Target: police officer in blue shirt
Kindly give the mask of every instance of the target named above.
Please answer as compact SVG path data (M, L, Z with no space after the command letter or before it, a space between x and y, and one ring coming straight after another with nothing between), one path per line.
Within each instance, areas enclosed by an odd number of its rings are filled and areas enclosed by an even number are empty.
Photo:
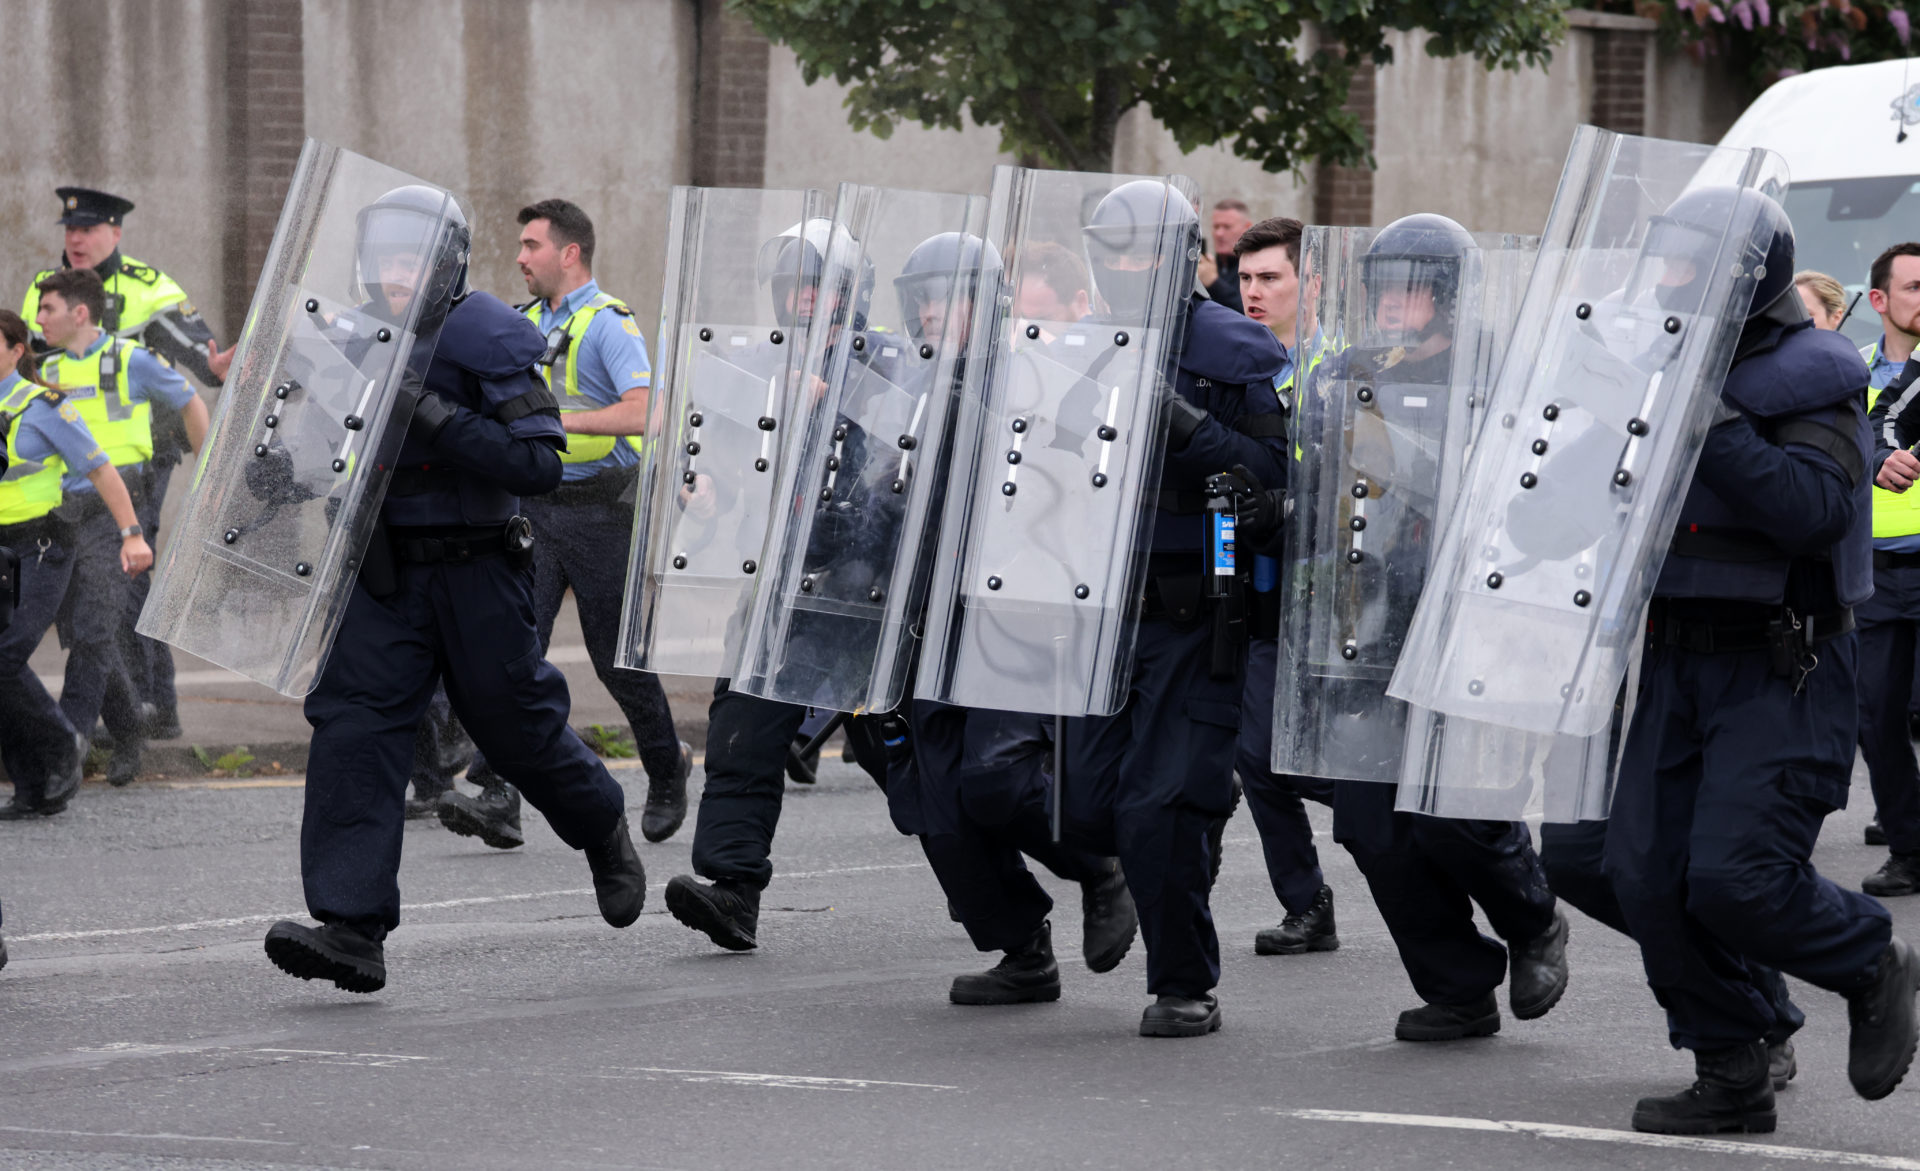
M1878 815L1868 827L1867 844L1889 846L1888 862L1861 884L1866 893L1885 897L1920 893L1920 766L1916 766L1909 710L1920 697L1914 685L1916 653L1920 648L1920 494L1908 495L1888 478L1920 475L1920 462L1904 447L1888 444L1889 452L1872 495L1874 595L1858 608L1862 680L1859 740ZM1878 400L1912 354L1920 324L1920 242L1891 245L1876 258L1869 270L1869 301L1883 321L1883 337L1861 352L1868 362L1869 396Z
M1645 249L1661 273L1653 297L1687 304L1742 202L1758 225L1737 264L1756 275L1756 287L1720 397L1724 414L1705 439L1654 593L1639 697L1622 750L1603 864L1677 1047L1694 1050L1697 1081L1679 1094L1641 1099L1632 1116L1635 1129L1660 1133L1772 1132L1777 1122L1765 1040L1777 1014L1748 967L1749 958L1849 999L1849 1076L1856 1092L1872 1101L1890 1094L1909 1068L1916 1043L1915 989L1920 967L1881 903L1822 878L1809 861L1824 817L1845 805L1855 749L1858 642L1851 609L1872 593L1866 371L1857 353L1836 332L1815 330L1792 286L1794 233L1780 205L1754 190L1700 187L1675 202Z
M68 593L77 562L74 530L60 515L65 475L83 478L117 524L134 528L134 509L125 485L66 396L35 381L27 325L17 314L0 309L0 437L12 460L0 477L0 548L11 549L20 560L17 599L10 623L0 625L0 757L14 783L14 798L0 810L0 821L52 815L62 811L80 784L84 741L29 667L30 658ZM101 571L117 577L139 572L151 565L152 553L137 531L120 541L118 565Z
M632 538L632 506L640 456L628 437L646 434L651 366L642 334L627 304L601 290L591 273L596 240L591 220L577 204L552 198L521 208L518 263L533 299L520 309L548 341L540 372L559 403L561 424L568 433L562 485L551 493L525 504L539 539L535 546L535 612L543 648L550 645L553 624L569 587L575 595L582 632L595 672L629 720L650 785L640 827L648 841L665 841L682 825L687 811L686 784L691 768L691 748L676 736L666 696L655 674L614 669L613 661L623 603L625 552ZM471 773L484 787L479 800L451 790L440 799L440 820L451 829L502 847L520 844L519 797L479 758Z
M154 446L151 418L155 404L180 414L191 449L197 453L208 429L208 409L183 378L140 344L107 333L99 326L107 306L105 287L93 269L63 269L38 282L37 326L54 352L41 359L40 380L63 390L125 481L135 489L147 483ZM112 571L122 542L131 536L144 536L143 525L115 520L84 476L69 473L62 513L73 523L79 560L60 619L61 640L69 649L61 705L74 728L90 736L96 720L104 718L115 742L107 779L118 786L131 782L138 770L148 713L142 710L140 692L122 657L119 634L133 595L128 582Z
M530 525L519 513L520 495L550 492L561 483L566 439L553 396L534 371L546 345L533 326L494 296L466 290L468 228L457 218L454 246L425 262L418 258L418 241L436 235L446 198L436 189L402 187L363 209L358 219L361 280L397 309L417 295L447 311L369 548L329 659L305 706L313 735L301 840L302 878L309 908L319 928L283 920L268 930L268 957L288 974L367 994L385 986L384 937L399 924L399 869L406 787L418 724L437 682L444 682L452 708L499 773L521 790L569 846L586 853L603 919L622 929L637 920L645 899L645 875L629 834L621 788L567 724L569 704L565 678L544 657L534 617ZM383 284L384 277L411 265L412 283ZM382 254L386 241L408 241L403 255Z

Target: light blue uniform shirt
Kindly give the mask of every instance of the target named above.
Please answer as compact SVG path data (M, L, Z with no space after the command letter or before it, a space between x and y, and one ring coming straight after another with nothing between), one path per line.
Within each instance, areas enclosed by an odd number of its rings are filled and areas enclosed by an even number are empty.
M1869 378L1869 407L1876 400L1880 392L1890 384L1904 366L1904 362L1894 362L1886 359L1885 335L1871 348L1872 358L1868 364ZM1891 552L1920 552L1920 534L1913 535L1873 538L1873 548Z
M646 345L634 318L604 309L593 316L578 351L577 386L580 394L608 407L619 402L625 390L650 386L650 361ZM601 293L596 281L592 280L565 296L556 311L544 300L539 302L536 324L543 336L564 323L583 305ZM593 462L564 464L563 482L582 481L612 468L638 465L639 456L628 442L616 441L611 455ZM557 396L565 392L564 384L551 387Z
M8 456L14 463L43 461L52 456L60 457L68 470L62 481L64 490L71 490L67 485L76 476L92 490L85 476L110 461L73 406L63 402L57 409L42 398L33 398L20 416ZM0 381L0 404L6 403L25 382L16 373L8 372Z
M194 392L181 374L169 367L144 347L134 346L127 350L126 381L129 401L155 403L176 411L183 409L194 398ZM63 480L63 489L70 494L93 493L93 485L84 475L70 472ZM113 338L103 333L79 357L88 358L100 351Z

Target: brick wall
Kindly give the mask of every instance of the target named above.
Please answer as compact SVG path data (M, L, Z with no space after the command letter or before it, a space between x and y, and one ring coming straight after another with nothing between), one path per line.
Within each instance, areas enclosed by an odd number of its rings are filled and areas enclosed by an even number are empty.
M222 318L235 333L243 321L305 138L302 9L300 0L233 0L224 11L229 164L226 197L230 230L224 257Z
M766 165L770 46L744 17L725 10L723 0L698 0L697 51L691 181L696 186L757 187L763 184Z
M1594 30L1592 123L1602 128L1633 135L1645 134L1648 67L1654 37L1648 32L1611 28Z
M1364 165L1357 166L1321 165L1316 169L1313 205L1313 223L1325 225L1368 225L1372 219L1374 196L1374 177L1372 169ZM1359 116L1369 143L1374 139L1376 100L1376 67L1369 63L1358 67L1353 74L1347 100L1343 108Z

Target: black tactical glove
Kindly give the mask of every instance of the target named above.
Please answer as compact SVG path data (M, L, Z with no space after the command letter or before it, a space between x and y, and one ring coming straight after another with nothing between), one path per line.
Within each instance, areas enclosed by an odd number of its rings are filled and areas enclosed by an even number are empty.
M1210 416L1206 411L1194 405L1176 392L1170 392L1163 409L1163 418L1168 438L1170 451L1177 452L1184 450L1202 425Z
M454 417L455 407L430 390L422 390L415 406L411 426L422 440L430 444Z

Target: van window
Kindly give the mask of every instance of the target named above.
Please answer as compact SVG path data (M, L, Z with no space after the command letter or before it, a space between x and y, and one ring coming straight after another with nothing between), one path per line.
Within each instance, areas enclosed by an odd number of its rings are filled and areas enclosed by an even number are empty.
M1796 231L1796 270L1815 269L1832 275L1844 285L1850 303L1861 294L1843 331L1861 347L1879 340L1882 324L1865 297L1870 264L1883 249L1895 243L1920 238L1920 175L1866 178L1791 185L1783 203Z

